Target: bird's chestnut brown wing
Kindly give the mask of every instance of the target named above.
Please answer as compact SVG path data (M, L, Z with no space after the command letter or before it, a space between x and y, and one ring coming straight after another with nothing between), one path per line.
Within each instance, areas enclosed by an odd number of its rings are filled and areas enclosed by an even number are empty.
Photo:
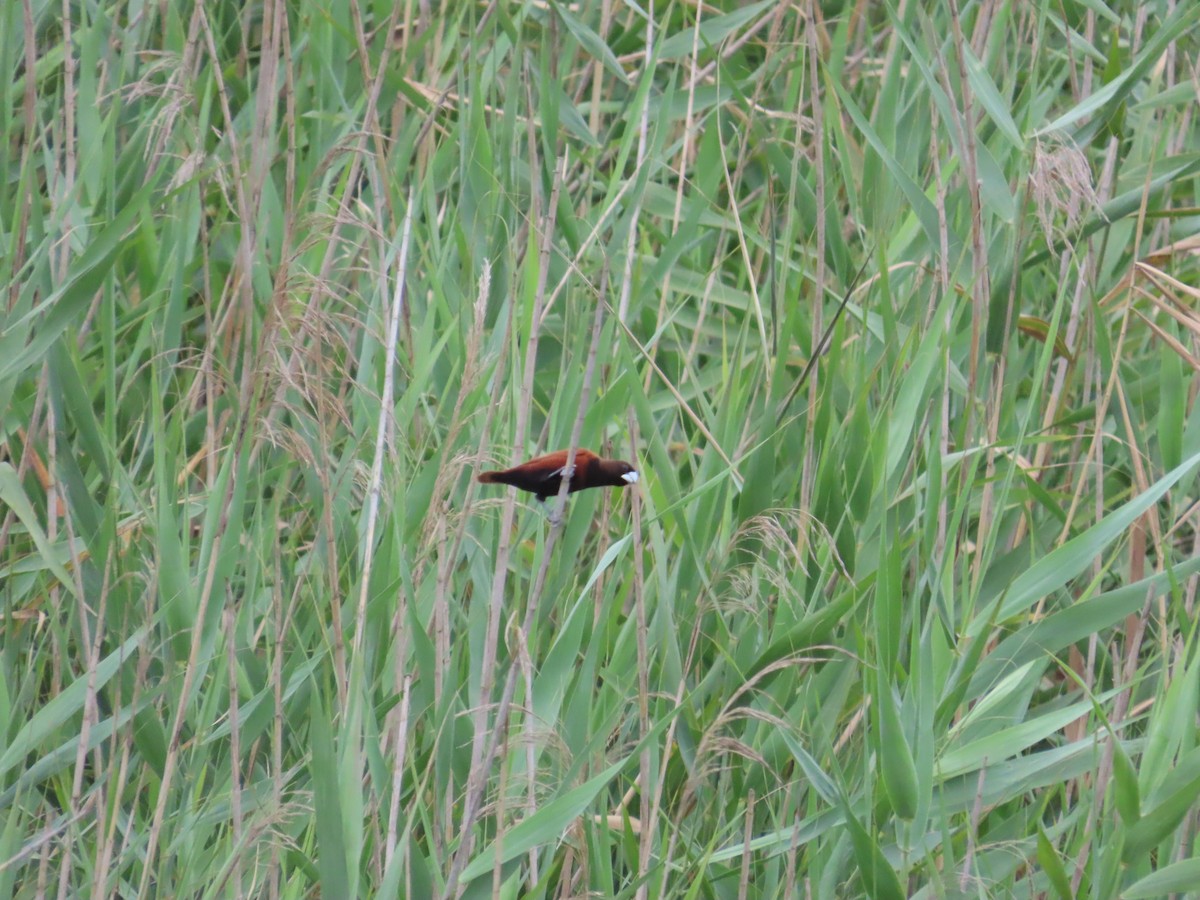
M578 467L562 465L549 469L540 478L541 483L550 488L552 493L557 493L561 478L570 478L572 474Z

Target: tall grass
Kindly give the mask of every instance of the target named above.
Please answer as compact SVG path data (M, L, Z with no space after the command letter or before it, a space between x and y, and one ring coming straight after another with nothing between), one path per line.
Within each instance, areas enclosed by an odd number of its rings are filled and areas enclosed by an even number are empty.
M1197 117L1200 4L1120 0L1002 3L282 3L6 5L0 9L3 324L0 345L0 897L1191 897L1200 883L1196 507L1200 133ZM564 446L639 461L639 486L537 503L472 481L474 471Z

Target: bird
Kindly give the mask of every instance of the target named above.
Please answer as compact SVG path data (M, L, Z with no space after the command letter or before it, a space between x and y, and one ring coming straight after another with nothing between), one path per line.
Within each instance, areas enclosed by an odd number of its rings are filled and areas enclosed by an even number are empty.
M477 477L478 482L486 484L505 484L535 494L542 503L549 497L557 495L563 478L569 478L568 493L604 486L622 487L638 482L638 473L634 466L625 461L603 459L586 449L577 449L572 470L567 472L568 450L561 450L529 460L517 466L505 470L480 472Z

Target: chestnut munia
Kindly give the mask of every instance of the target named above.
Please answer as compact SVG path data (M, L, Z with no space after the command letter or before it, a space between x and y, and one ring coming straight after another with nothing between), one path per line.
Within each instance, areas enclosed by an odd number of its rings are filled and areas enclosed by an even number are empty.
M606 486L621 487L638 482L638 472L632 465L624 461L603 459L588 450L580 449L576 451L572 472L566 472L568 450L562 450L532 459L507 470L481 472L477 477L478 481L485 484L496 483L510 485L536 495L540 502L558 494L563 477L569 477L568 494L585 489Z

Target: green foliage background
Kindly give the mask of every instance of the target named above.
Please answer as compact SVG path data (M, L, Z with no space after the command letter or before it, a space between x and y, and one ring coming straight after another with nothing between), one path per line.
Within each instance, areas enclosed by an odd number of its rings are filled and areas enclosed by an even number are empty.
M1200 883L1196 511L1200 432L1196 419L1200 4L1188 2L693 3L529 2L36 4L0 6L0 275L0 897L1190 897ZM470 478L476 470L571 445L638 461L638 488L578 494L560 516Z

